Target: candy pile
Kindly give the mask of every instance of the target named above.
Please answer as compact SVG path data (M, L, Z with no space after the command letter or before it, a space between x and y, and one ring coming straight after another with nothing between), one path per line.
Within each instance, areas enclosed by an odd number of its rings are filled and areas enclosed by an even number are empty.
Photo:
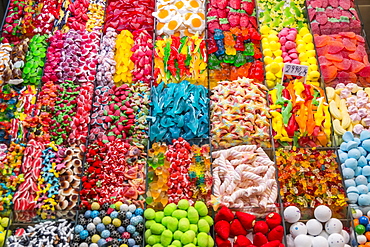
M157 84L162 82L167 83L176 83L185 79L195 84L203 85L204 87L208 87L207 78L207 63L206 45L205 41L197 35L189 37L185 36L180 39L178 36L172 35L171 36L157 39L155 43L154 64L154 75Z
M116 43L117 34L114 29L108 28L105 33L101 40L100 47L100 52L98 58L98 64L97 69L96 80L97 86L113 86L114 82L113 81L113 76L115 72L116 61L114 59L114 51ZM96 96L100 96L97 93ZM97 100L94 101L97 102Z
M13 46L12 49L10 59L11 57L11 62L9 68L10 69L6 72L9 82L7 83L17 85L23 82L22 75L22 68L23 68L26 61L26 55L29 49L29 39L27 38L21 41ZM39 66L36 62L35 67L36 68Z
M132 76L131 72L134 68L134 64L131 60L132 52L131 50L134 44L133 36L131 32L127 30L123 30L120 34L117 35L115 50L115 54L114 59L116 63L116 69L113 78L116 86L120 86L124 83L128 83L132 81Z
M344 229L342 221L336 218L332 217L332 210L328 207L324 205L320 205L314 209L314 218L309 219L306 223L299 221L301 218L301 212L299 208L292 206L285 208L284 213L284 220L289 223L289 234L286 235L288 246L340 246L342 247L349 246L350 240L349 228L345 227Z
M145 243L149 246L153 246L158 245L167 246L171 245L176 246L183 246L190 245L206 247L214 247L214 241L210 233L210 227L212 227L214 223L212 217L208 216L208 208L203 202L199 201L195 202L194 206L190 206L190 204L187 200L183 199L179 201L178 205L172 203L166 206L163 211L156 211L151 208L146 209L144 213L146 230L145 235Z
M331 146L331 119L328 107L325 101L325 93L321 88L303 83L297 80L283 84L277 84L275 88L269 92L271 99L270 104L272 119L272 125L274 138L277 147L279 145L285 146L290 145L304 147Z
M344 85L343 83L339 83L335 88L330 87L326 87L326 93L328 98L329 104L329 108L333 119L333 123L334 131L337 135L341 136L347 131L351 131L358 135L365 129L369 128L370 124L368 114L369 105L370 101L370 88L362 88L355 84L351 83Z
M6 244L10 247L14 247L19 246L23 247L30 246L35 246L39 244L42 244L46 246L71 246L73 237L73 224L65 219L60 219L56 221L46 221L42 223L37 224L33 226L28 226L26 229L22 228L18 228L13 235L8 238Z
M363 247L370 244L369 237L370 239L370 234L369 230L370 225L369 218L370 213L368 211L367 215L363 213L360 209L356 209L352 211L353 219L354 217L353 223L357 236L357 241L359 245L360 243L359 247Z
M268 119L270 116L266 100L267 88L261 84L245 78L233 81L223 81L218 83L219 85L212 89L211 104L212 145L216 148L226 148L242 144L257 144L268 147L271 146L269 128L270 124Z
M12 223L9 217L0 217L0 246L4 246L5 240L8 237L13 233L9 230L6 230L11 224Z
M168 141L179 138L180 136L187 140L195 138L207 138L209 130L209 122L208 103L209 105L208 91L204 86L191 84L189 81L184 80L179 83L170 83L166 85L162 82L158 87L152 88L151 95L151 104L152 108L151 117L152 123L150 127L150 141Z
M205 29L205 19L204 0L192 0L188 1L182 0L169 1L163 0L156 0L156 11L151 14L157 19L156 32L157 35L167 35L180 34L181 37L186 36L190 37L195 34L202 36Z
M367 130L363 130L358 138L354 138L352 132L345 132L342 137L343 141L340 146L340 150L338 152L343 174L344 182L347 192L347 196L350 204L357 204L361 206L370 206L370 197L368 194L369 190L368 185L368 178L370 175L370 167L368 164L368 153L370 150L369 144L370 142L370 132Z
M209 200L211 191L212 181L210 170L211 161L209 156L210 148L208 145L199 146L195 145L191 145L182 138L177 140L173 140L173 144L168 146L164 143L153 143L152 147L149 151L148 156L148 176L149 180L146 202L152 206L162 208L169 203L176 203L181 199L187 199L191 202L198 200Z
M327 86L334 86L339 83L343 83L347 84L350 82L354 83L359 82L363 84L368 84L370 73L370 66L367 53L365 47L365 41L363 37L351 32L342 32L336 35L329 35L315 36L315 43L323 78Z
M308 0L307 3L308 7L307 8L313 34L325 35L336 34L340 32L348 32L350 31L360 35L361 33L361 23L358 16L357 12L355 9L355 5L353 0L336 0L332 1L312 0Z
M263 150L255 145L243 145L212 153L213 163L212 162L214 183L213 188L213 193L216 198L214 203L224 205L231 208L236 208L245 210L249 212L259 213L267 208L273 207L277 197L277 184L275 178L275 169L274 164Z
M151 35L145 30L137 30L133 32L134 44L132 48L133 53L130 59L134 62L134 69L132 72L133 79L132 77L133 82L144 82L148 85L150 85L152 78L151 74L152 72L152 63L153 45L153 41Z
M234 238L233 245L234 247L245 246L281 246L283 241L284 229L282 225L282 218L277 212L273 212L266 215L263 220L256 221L256 216L251 214L239 211L235 211L235 215L228 207L223 206L217 213L215 217L215 227L216 239L215 239L217 246L231 246L231 242L230 239Z
M3 43L1 44L0 45L0 85L3 85L4 83L8 83L9 80L11 75L10 58L10 54L12 50L12 48L9 43Z
M71 246L89 246L93 247L102 246L121 246L123 245L136 247L141 245L143 241L144 220L143 215L144 210L142 208L138 208L132 204L124 204L119 201L114 204L105 203L100 206L98 203L94 202L88 207L92 209L79 214L77 223L74 228L74 244Z
M2 37L4 38L3 43L7 43L20 41L19 35L20 37L21 33L21 20L24 12L23 11L26 4L24 1L12 0L9 1L9 6L7 14L3 28L2 27L3 32Z
M323 151L304 149L290 150L278 149L276 152L277 165L278 169L278 177L281 187L281 194L283 202L287 205L298 205L306 207L314 207L321 204L328 205L333 209L335 207L343 207L346 203L346 199L344 193L344 189L342 185L342 179L338 169L338 165L336 162L336 156L333 150Z

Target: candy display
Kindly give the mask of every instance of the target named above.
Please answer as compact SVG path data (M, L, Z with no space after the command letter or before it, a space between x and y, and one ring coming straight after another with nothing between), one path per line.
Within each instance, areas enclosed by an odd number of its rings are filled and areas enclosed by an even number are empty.
M224 206L217 213L215 217L215 230L216 236L215 241L218 246L231 246L230 238L234 238L233 246L248 246L253 244L255 246L281 246L283 241L284 229L282 225L282 218L278 213L274 212L268 214L261 220L257 220L256 216L251 214L240 211L236 211L235 214L228 208Z
M358 14L355 8L354 0L338 1L324 1L311 0L307 1L307 8L313 34L325 35L336 34L340 32L347 32L351 31L359 35L361 34L361 23L359 19Z
M321 88L303 83L297 80L282 84L277 84L275 88L268 93L271 97L270 106L271 110L273 134L277 146L280 145L285 146L290 145L304 147L331 146L331 119L329 111L329 107L326 103L325 94Z
M278 177L281 187L280 194L285 205L297 205L305 207L309 206L314 207L323 204L331 207L332 209L336 207L342 207L346 204L346 200L341 176L338 170L338 165L336 162L336 153L332 150L322 151L299 148L301 149L291 150L278 149L276 153L278 172Z
M189 244L196 244L199 246L210 247L214 247L214 241L210 233L210 229L213 225L213 219L208 214L208 207L202 202L198 200L192 207L186 199L181 199L177 205L173 203L167 205L163 211L156 211L150 208L146 209L144 213L146 230L144 236L145 244L149 246L153 246L157 244L164 246L172 245L177 246L185 246Z
M148 155L148 187L146 203L154 207L162 208L169 203L176 203L181 199L187 199L191 203L197 200L202 200L206 201L210 199L212 180L210 170L211 161L209 155L210 149L209 145L191 145L181 137L177 140L173 140L172 146L164 143L153 143Z
M275 178L275 169L274 164L263 150L255 145L243 145L219 151L212 152L213 164L212 162L214 183L213 190L213 194L215 198L215 204L223 205L230 208L241 209L251 212L259 213L267 208L273 208L278 195L277 184Z
M166 85L162 82L158 87L152 88L151 95L151 104L152 108L151 117L152 123L150 127L150 141L155 141L164 140L168 141L179 138L180 136L187 140L195 138L206 138L209 132L208 91L204 86L191 84L185 80L179 83L171 83Z
M9 230L6 230L11 224L12 223L9 217L3 216L3 214L1 218L0 216L0 245L3 246L7 237L8 237L13 233Z
M364 214L359 208L356 209L352 211L352 215L354 219L353 222L357 236L357 240L358 244L361 244L358 246L364 246L369 245L369 239L368 241L369 233L368 229L369 221L369 217L368 213L366 214Z
M233 81L223 81L218 83L219 85L212 89L211 102L211 123L212 143L215 148L226 148L242 144L257 144L268 147L271 147L269 128L270 124L268 119L270 116L266 101L267 89L265 86L245 78Z
M369 77L370 69L368 58L363 37L352 32L342 32L335 35L327 35L315 36L315 44L317 49L317 53L323 78L327 86L334 86L339 83L343 83L347 84L351 82L354 83L359 82L359 83L368 85L367 81Z

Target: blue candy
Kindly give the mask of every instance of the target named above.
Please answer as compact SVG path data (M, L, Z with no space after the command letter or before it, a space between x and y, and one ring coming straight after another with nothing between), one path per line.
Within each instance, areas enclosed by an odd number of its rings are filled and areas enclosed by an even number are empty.
M363 141L369 139L370 139L370 132L367 130L365 130L361 132L360 135L360 140Z
M356 183L354 179L348 179L344 180L345 187L348 188L352 186L356 186Z
M339 153L339 158L341 163L344 163L348 158L348 154L344 152L340 152L342 153Z
M359 196L357 193L347 193L348 200L349 200L348 202L352 204L353 204L357 203Z
M369 191L367 185L366 185L360 184L362 185L357 186L357 188L360 194L367 194Z
M136 217L132 217L130 220L130 224L134 226L135 226L139 223L139 219Z
M357 149L359 148L353 148L348 151L348 156L349 158L353 158L357 160L358 159L360 158L361 154L361 152Z
M367 153L365 149L361 147L358 147L359 151L360 151L361 155L366 157Z
M89 234L87 230L84 230L79 233L80 237L82 240L86 239L89 235Z
M360 185L367 185L367 179L364 175L360 175L356 177L355 180L357 186Z
M133 215L132 214L131 212L126 212L126 217L127 219L131 219Z
M117 228L117 230L121 235L124 231L125 233L125 228L122 226L121 226Z
M144 212L142 208L137 208L135 211L135 215L139 216L140 214L140 216L143 215L143 211Z
M363 216L362 215L359 219L359 222L360 224L365 226L366 227L369 223L369 219L367 217Z
M342 137L342 139L346 142L353 141L354 139L353 133L349 131L348 131L344 133Z
M105 225L103 223L99 223L96 227L97 231L100 232L104 231L105 229Z
M99 211L95 210L93 211L91 211L90 216L90 217L94 219L95 218L99 216Z
M362 143L362 147L368 152L370 152L370 140L368 139L364 140Z
M366 176L370 176L370 166L368 165L367 165L363 167L362 171L362 175Z
M113 219L118 217L118 212L117 211L113 211L110 215L111 218Z
M128 225L126 229L127 231L128 232L132 234L136 231L136 230L135 226L131 225Z
M370 204L370 196L366 194L363 194L359 196L358 201L359 206L369 206Z
M359 192L357 188L357 187L352 186L348 188L347 188L346 192L349 193L354 193L359 194Z
M354 148L357 148L358 147L358 143L354 141L351 141L347 143L347 149L348 151Z
M350 158L346 160L345 163L344 163L347 168L352 168L350 169L355 170L358 164L357 160L353 158Z
M87 218L90 218L91 216L91 210L87 210L84 215L86 219Z
M84 230L84 227L81 225L76 225L74 231L77 235L78 234Z
M341 143L340 148L342 151L348 151L348 147L346 142L342 142L344 143Z
M363 168L364 167L366 166L368 162L367 161L365 157L363 156L361 156L358 160L358 166Z
M99 247L100 247L107 243L105 239L99 239L97 243Z
M134 239L130 238L128 240L128 246L133 247L136 243Z
M101 237L104 238L108 238L110 235L111 234L109 230L103 230L101 233Z

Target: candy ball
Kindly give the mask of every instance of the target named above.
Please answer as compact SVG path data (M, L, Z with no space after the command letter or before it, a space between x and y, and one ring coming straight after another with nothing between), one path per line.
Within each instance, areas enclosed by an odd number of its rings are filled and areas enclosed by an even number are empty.
M132 216L132 212L126 212L126 217L127 219L131 219L133 215Z
M345 179L350 179L354 177L355 173L353 169L349 168L345 168L342 170L343 176Z
M78 234L85 229L84 228L82 225L76 225L74 230L76 234Z
M91 205L91 209L94 210L99 210L100 208L100 204L96 202L93 202Z
M129 210L129 206L126 204L124 204L120 206L120 211L125 212Z
M328 239L329 235L324 229L319 235L320 236L325 237L323 238Z
M133 204L132 204L128 206L128 211L132 212L131 213L135 212L136 208L137 207Z
M348 243L350 239L349 233L347 231L343 230L342 229L341 235L343 236L345 243Z
M90 216L91 218L95 218L99 216L99 211L95 210L91 212Z
M136 226L139 222L139 218L135 217L132 217L130 220L130 224L134 226Z
M122 226L121 226L117 228L117 230L121 235L124 231L125 233L125 228Z
M355 170L355 168L356 168L358 164L357 165L357 160L353 158L350 158L346 160L344 164L345 164L345 167L350 168L353 170Z
M358 224L355 228L356 233L360 235L365 233L366 229L364 225L359 224L359 226Z
M307 233L307 228L305 224L301 222L297 222L293 224L292 224L290 228L290 233L293 237L294 238L301 234L302 234L306 235Z
M112 221L112 220L109 216L105 216L102 220L103 224L106 225L110 224Z
M128 240L128 245L129 247L133 247L135 244L136 243L134 239L130 238Z
M368 187L366 185L360 184L362 185L358 185L357 188L360 194L367 194L369 191Z
M98 232L103 232L101 231L105 230L105 225L103 223L99 223L96 227L96 228Z
M136 228L132 225L128 225L126 229L127 231L128 232L132 234L136 231Z
M360 209L356 209L352 211L353 218L356 218L354 219L359 218L362 216L363 216L363 214L361 210Z
M79 235L82 240L86 239L87 238L89 234L87 230L84 230L80 232Z
M120 219L116 218L114 220L113 218L112 224L116 227L120 227L122 223Z
M118 217L118 212L117 211L113 211L112 213L111 211L110 217L113 219Z
M307 221L306 224L308 234L312 235L314 236L319 235L323 228L322 225L322 223L315 219L311 219Z
M341 221L335 218L331 218L330 220L325 223L325 229L328 234L339 233L343 230L343 225ZM329 244L330 246L330 243Z
M346 179L344 182L346 188L353 186L356 186L356 183L354 179Z
M138 217L138 215L142 216L144 211L143 210L142 208L137 208L135 211L135 215L137 215Z
M85 243L82 243L78 246L81 247L88 247L88 244L84 242Z
M87 230L89 231L93 231L95 228L96 227L94 223L89 223L86 227Z
M101 237L104 238L108 238L110 235L110 231L108 230L103 230L101 233Z
M100 239L100 236L97 234L96 234L92 236L91 240L93 243L97 243Z
M93 223L96 225L99 225L97 224L101 223L101 218L100 217L96 217L93 219Z
M325 222L329 220L331 218L332 214L332 212L329 207L328 207L324 205L321 205L317 207L316 208L314 211L314 215L317 220L321 222Z
M367 179L364 175L360 175L355 178L356 185L366 185L368 184Z
M100 247L107 243L105 239L100 239L97 244L98 244L99 247Z
M359 206L369 206L370 204L370 196L366 194L363 194L359 196L358 201Z
M332 233L334 234L329 235L328 239L329 247L344 247L345 243L344 239L342 235L337 233Z
M358 159L360 158L361 154L360 150L356 148L354 148L348 151L348 156L349 158L353 158L357 160Z
M116 210L120 210L121 205L122 205L124 204L120 201L119 201L115 203L115 208Z
M91 247L99 247L98 244L94 243L92 243L88 246Z
M359 217L359 224L361 224L365 226L369 224L369 220L368 217L364 216L360 216L362 217Z
M360 244L365 244L367 241L367 239L365 235L357 235L357 242Z
M309 236L301 234L302 235L298 235L294 240L294 242L295 246L306 247L311 247L311 238Z
M294 206L288 206L284 211L284 218L287 222L291 223L295 223L296 222L300 219L301 215L300 209Z
M90 218L91 216L91 212L93 211L87 210L84 214L85 218Z
M328 247L329 245L327 239L321 236L317 236L313 238L311 244L312 242L312 247Z

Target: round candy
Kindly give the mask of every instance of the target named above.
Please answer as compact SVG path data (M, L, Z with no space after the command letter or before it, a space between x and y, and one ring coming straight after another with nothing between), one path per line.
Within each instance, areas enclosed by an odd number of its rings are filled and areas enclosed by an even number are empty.
M120 201L119 201L115 203L115 208L116 210L120 210L121 205L122 205L124 204Z
M132 204L128 206L128 210L133 213L134 211L135 213L136 208L137 207L133 204Z
M93 202L91 205L91 209L95 211L100 209L100 204L96 202Z
M341 221L335 218L332 218L326 222L325 225L325 229L328 234L339 233L343 230L343 225ZM330 246L330 243L329 244Z
M290 228L290 233L293 237L294 238L301 234L302 234L306 235L307 233L307 228L305 224L301 222L297 222L293 224L292 224Z
M94 243L92 243L88 246L91 247L99 247L98 244Z
M102 220L103 224L106 225L110 224L112 221L112 220L109 216L105 216Z
M295 246L306 247L311 247L311 238L309 236L301 234L302 235L298 235L294 240L294 242Z
M368 184L367 179L364 175L360 175L356 177L355 180L356 185L366 185Z
M370 231L370 225L369 223L366 227L366 230L367 232Z
M82 240L86 239L87 238L89 234L87 230L84 230L80 232L79 235Z
M118 212L117 211L113 211L112 213L111 211L110 217L113 219L118 217Z
M128 245L129 247L133 247L135 244L136 243L134 239L130 238L128 240Z
M324 229L319 235L320 236L325 237L323 238L328 239L329 235Z
M107 243L105 239L100 239L97 244L98 244L99 247L100 247Z
M332 214L332 212L329 207L328 207L324 205L321 205L317 207L316 208L314 211L314 215L317 220L321 222L325 222L329 220L331 218Z
M353 218L355 218L356 219L361 217L362 215L363 217L363 214L361 210L359 209L355 209L353 212L352 210L353 214L352 212Z
M116 218L114 220L113 218L112 224L116 227L120 227L122 223L120 219Z
M288 206L284 211L284 218L287 222L291 223L295 223L296 222L300 219L301 215L300 209L294 206Z
M345 243L344 239L342 235L337 233L332 233L334 234L329 235L328 239L329 247L344 247Z
M367 239L365 235L357 235L357 242L360 244L365 244L367 241Z
M97 224L101 223L101 218L100 217L96 217L93 219L93 223L96 225L99 225Z
M125 212L129 210L129 206L126 204L124 204L120 206L120 211Z
M94 223L89 223L86 227L87 230L89 231L93 231L95 228L96 227Z
M138 219L135 215L135 217L132 217L130 220L130 224L134 226L136 226L139 222L139 217Z
M359 226L358 224L355 228L356 233L360 235L365 233L366 229L364 225L359 224Z
M97 243L100 239L100 236L97 234L96 234L92 236L91 240L93 243Z
M140 216L138 215L142 216L144 211L143 210L142 208L137 208L135 211L135 215Z
M110 231L108 230L103 230L101 233L101 237L104 238L108 238L110 235Z
M90 218L91 216L91 210L87 210L84 214L85 218Z
M360 216L362 217L359 217L359 223L365 226L369 224L369 220L368 217L364 216Z
M320 234L323 228L322 223L315 219L311 219L307 221L306 224L308 234L315 236Z
M341 235L343 236L345 243L348 243L350 239L350 235L349 234L346 230L342 230Z
M327 239L321 236L317 236L313 238L311 244L312 242L312 246L315 247L328 247L329 245Z
M126 229L128 233L129 233L133 234L136 230L135 226L131 225L128 225Z
M91 212L90 216L91 218L95 218L99 216L99 211L95 210Z
M84 228L82 225L76 225L74 230L76 234L78 234L85 229Z
M88 244L84 242L80 244L79 247L88 247Z
M117 230L121 235L124 231L125 233L125 228L122 226L121 226L117 228Z
M103 232L101 231L105 230L105 225L103 223L99 223L96 227L96 228L98 232Z

